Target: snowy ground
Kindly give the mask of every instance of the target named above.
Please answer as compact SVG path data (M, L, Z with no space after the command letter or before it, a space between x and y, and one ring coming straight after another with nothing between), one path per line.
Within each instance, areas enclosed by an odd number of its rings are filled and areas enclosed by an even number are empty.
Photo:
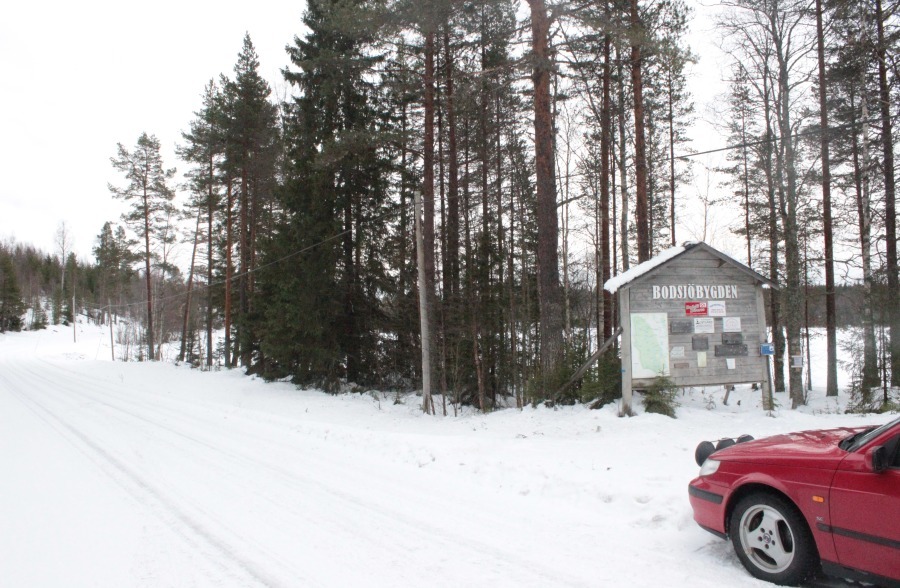
M506 586L527 587L572 586L722 587L763 586L744 571L728 543L701 530L693 521L685 487L697 471L692 454L698 441L748 433L758 437L791 430L887 422L891 415L858 417L841 414L842 402L825 401L818 381L809 407L768 417L760 409L759 392L740 387L723 407L721 389L697 390L682 396L677 420L651 415L617 419L615 407L507 410L485 415L469 412L459 417L422 416L414 395L398 406L382 395L329 395L243 377L238 371L205 373L168 364L109 362L108 330L81 324L77 345L70 329L0 335L0 587L245 586Z

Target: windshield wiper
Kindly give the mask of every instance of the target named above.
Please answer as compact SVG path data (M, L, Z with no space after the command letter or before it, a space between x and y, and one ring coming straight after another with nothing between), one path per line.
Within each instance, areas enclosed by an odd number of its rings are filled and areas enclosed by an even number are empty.
M846 451L853 442L861 433L861 432L849 436L843 439L839 443L839 448Z
M850 449L860 437L874 430L877 427L869 427L852 435L846 438L839 442L839 448L840 448L846 451Z

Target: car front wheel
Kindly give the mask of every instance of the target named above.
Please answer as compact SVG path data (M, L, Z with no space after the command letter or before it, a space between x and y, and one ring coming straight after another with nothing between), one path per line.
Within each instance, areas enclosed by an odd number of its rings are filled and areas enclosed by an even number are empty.
M766 493L755 493L742 498L736 505L731 514L729 532L735 550L742 563L752 575L760 579L781 585L796 585L813 573L818 564L818 554L808 527L800 512L789 502L775 495Z

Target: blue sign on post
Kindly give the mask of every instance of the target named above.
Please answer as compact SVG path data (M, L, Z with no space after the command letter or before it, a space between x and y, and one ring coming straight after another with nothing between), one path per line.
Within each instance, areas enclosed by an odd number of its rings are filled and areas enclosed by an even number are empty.
M770 343L764 343L760 345L760 355L767 356L773 356L775 353L774 344Z

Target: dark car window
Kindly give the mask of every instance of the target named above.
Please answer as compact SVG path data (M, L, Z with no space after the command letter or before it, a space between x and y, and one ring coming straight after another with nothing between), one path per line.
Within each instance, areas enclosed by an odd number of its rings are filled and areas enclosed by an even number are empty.
M879 427L868 430L857 436L853 436L852 443L849 447L842 447L848 451L854 451L865 445L870 440L876 437L895 426L900 426L900 417ZM846 439L845 441L850 441L850 439Z
M890 443L893 445L894 457L891 467L896 468L900 468L900 436L899 436L894 438L894 440Z

